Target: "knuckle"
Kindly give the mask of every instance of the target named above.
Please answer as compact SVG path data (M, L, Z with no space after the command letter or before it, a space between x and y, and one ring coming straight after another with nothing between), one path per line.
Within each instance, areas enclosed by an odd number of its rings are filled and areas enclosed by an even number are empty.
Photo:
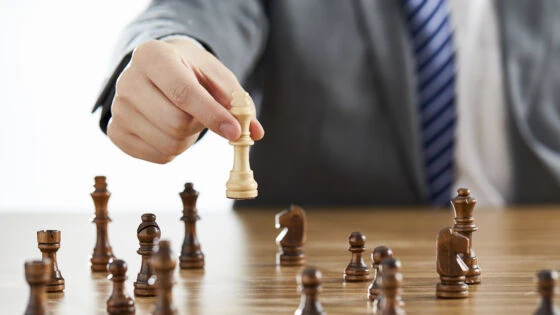
M182 142L178 140L174 139L170 139L166 146L166 153L168 153L170 155L175 156L181 154L185 149L185 148Z
M189 101L191 93L193 92L193 88L191 84L185 83L187 84L178 85L172 88L171 93L171 98L172 102L178 106L183 109L187 109L191 106L190 105Z
M139 45L134 49L131 61L134 62L140 62L147 61L152 58L156 54L157 54L161 51L163 47L163 43L157 40L149 40Z
M130 83L132 80L132 75L129 69L125 70L121 74L117 79L115 85L115 90L116 96L121 96L128 95L131 89L131 85Z
M114 121L113 122L120 120L122 117L124 103L122 100L122 96L115 96L111 109L111 115Z
M169 120L168 131L172 137L181 139L188 135L189 125L189 121L185 118L177 117L173 118Z

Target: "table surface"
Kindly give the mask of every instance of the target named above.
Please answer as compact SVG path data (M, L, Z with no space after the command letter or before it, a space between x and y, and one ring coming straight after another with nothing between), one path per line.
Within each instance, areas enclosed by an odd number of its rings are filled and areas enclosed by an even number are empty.
M474 233L473 243L483 274L483 284L470 287L470 297L462 300L443 300L435 298L435 288L438 278L435 268L435 241L437 233L444 227L452 225L453 217L451 210L369 208L359 209L307 209L307 242L305 249L309 265L316 266L323 274L323 289L319 298L328 314L367 314L374 310L366 298L368 283L344 283L341 277L350 258L347 240L350 232L359 231L367 235L366 263L371 264L369 253L375 246L388 245L403 264L403 296L408 314L532 314L537 304L534 277L539 269L558 269L560 264L560 244L557 240L560 215L559 207L525 207L507 209L476 209L475 218L480 230ZM199 239L206 257L205 270L176 270L173 297L180 314L261 314L266 313L293 314L299 303L296 280L299 267L280 267L275 264L277 230L274 226L275 213L283 209L242 209L225 213L206 214L200 209L201 220L197 225ZM106 301L113 286L104 274L92 274L89 269L89 259L95 240L95 225L88 222L90 214L2 214L0 234L3 245L0 273L0 314L21 314L25 308L29 290L24 278L23 265L25 260L41 257L36 242L36 230L57 229L62 230L62 246L58 253L58 264L67 284L64 293L48 294L50 314L105 314ZM140 256L136 254L138 243L136 232L141 213L111 215L113 221L109 225L110 242L116 256L128 262L127 292L132 295L132 284L140 267ZM175 253L179 254L184 231L178 215L168 214L157 215L163 238L171 240ZM148 314L153 307L155 298L135 298L137 314Z

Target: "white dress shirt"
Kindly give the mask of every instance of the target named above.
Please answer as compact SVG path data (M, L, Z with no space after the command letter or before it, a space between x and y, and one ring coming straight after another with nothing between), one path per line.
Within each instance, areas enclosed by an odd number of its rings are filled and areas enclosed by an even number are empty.
M457 48L457 100L458 112L456 158L457 177L455 187L468 187L472 194L478 201L479 205L494 206L504 205L509 198L511 174L511 151L508 145L506 111L499 35L494 0L449 0L455 32L455 41Z

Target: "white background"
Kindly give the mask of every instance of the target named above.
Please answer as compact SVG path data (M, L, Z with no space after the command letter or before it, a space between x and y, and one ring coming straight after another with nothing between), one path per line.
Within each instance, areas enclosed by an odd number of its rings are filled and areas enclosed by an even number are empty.
M185 181L192 181L200 194L198 208L203 211L227 211L232 205L225 197L225 187L232 158L232 150L227 141L209 133L203 140L174 161L166 165L156 165L129 157L116 148L98 127L99 113L92 115L90 111L105 77L110 73L109 62L121 29L146 7L149 1L143 0L53 1L25 0L0 0L0 212L93 212L93 204L90 197L94 175L106 175L112 195L109 205L111 212L173 211L179 214L182 208L178 194Z

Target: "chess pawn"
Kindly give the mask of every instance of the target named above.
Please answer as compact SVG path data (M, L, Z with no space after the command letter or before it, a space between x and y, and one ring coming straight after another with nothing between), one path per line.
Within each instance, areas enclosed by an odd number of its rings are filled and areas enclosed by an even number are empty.
M477 284L481 282L481 270L478 264L478 259L472 247L472 233L478 230L478 227L475 225L473 215L474 208L476 204L476 199L472 198L468 189L464 188L460 188L456 197L452 199L452 203L455 213L455 223L453 227L453 230L465 236L469 239L469 248L467 253L463 254L462 259L469 268L465 279L466 284Z
M249 127L251 119L255 116L255 112L251 98L247 92L243 91L237 91L232 94L232 98L230 112L239 122L241 126L241 135L239 139L235 141L228 142L234 146L234 161L232 170L231 170L229 179L226 184L226 197L233 199L252 199L258 196L258 186L253 177L253 173L250 167L249 160L249 147L253 145L255 141L251 140Z
M46 286L46 292L60 292L64 290L65 286L65 281L58 267L57 260L57 252L60 247L61 236L61 232L57 230L43 230L41 231L37 231L37 235L38 247L42 253L42 258L46 258L50 259L51 263L50 278Z
M560 311L555 307L553 303L553 299L558 278L558 273L553 270L541 270L537 275L537 286L538 292L541 297L541 300L537 309L534 313L536 315L560 315Z
M304 210L297 206L292 205L288 210L284 210L277 214L275 218L276 224L275 223L276 228L284 228L277 237L276 242L278 246L277 263L283 266L295 266L304 265L307 260L303 251L303 247L306 241L306 218Z
M176 256L172 253L170 242L166 240L161 240L159 243L159 248L155 255L152 258L152 266L156 274L158 284L156 302L154 310L152 314L155 315L165 315L178 314L177 311L173 305L172 292L172 288L174 284L173 273L176 266Z
M399 260L392 258L388 258L383 261L382 266L383 272L381 276L382 277L381 286L381 297L380 310L379 314L386 315L404 315L406 313L402 307L404 304L400 295L402 280L402 275L400 272L400 268L401 264Z
M370 280L370 273L368 268L363 259L362 254L365 250L364 244L365 246L366 237L362 233L358 232L352 232L349 237L349 242L350 246L348 250L352 253L351 261L346 268L344 274L344 280L350 282L357 282L366 281Z
M156 283L150 280L154 275L150 260L155 253L155 249L161 235L161 231L156 221L156 215L149 213L141 215L142 222L137 229L137 236L140 246L137 252L142 257L140 270L134 283L134 296L155 296L156 292Z
M110 274L107 278L113 282L113 288L112 293L107 302L107 313L117 315L126 314L135 314L135 306L134 301L125 291L125 282L127 279L126 273L128 268L126 262L120 259L113 259L107 266L107 270Z
M306 267L297 275L298 289L301 293L301 301L299 307L294 313L296 315L314 315L327 314L318 300L318 294L321 290L321 282L322 276L321 272L311 267Z
M436 296L439 298L464 298L468 297L468 287L465 282L465 276L469 269L462 259L462 255L467 252L469 245L469 239L458 232L454 232L451 228L448 227L441 230L438 235L437 242L437 259L436 266L441 282L436 285Z
M385 246L377 246L373 251L371 255L372 262L372 266L373 278L372 282L368 288L368 297L370 301L375 301L381 292L381 282L382 276L381 265L384 260L393 256L393 253L391 249Z
M30 295L24 315L43 315L47 314L46 287L47 284L50 279L51 266L51 262L49 258L44 258L41 260L34 260L25 262L25 277L30 287Z
M96 229L97 235L96 242L91 259L91 270L94 272L106 272L109 261L114 257L111 246L108 239L108 224L111 220L108 214L107 205L111 194L107 189L106 176L95 176L95 191L91 193L95 206L95 216L91 219L96 225Z
M196 227L196 223L200 218L196 206L197 199L199 194L193 187L193 183L186 183L184 191L179 194L183 204L183 215L181 218L185 225L185 236L183 241L180 259L180 269L198 269L204 267L204 255L197 237Z

